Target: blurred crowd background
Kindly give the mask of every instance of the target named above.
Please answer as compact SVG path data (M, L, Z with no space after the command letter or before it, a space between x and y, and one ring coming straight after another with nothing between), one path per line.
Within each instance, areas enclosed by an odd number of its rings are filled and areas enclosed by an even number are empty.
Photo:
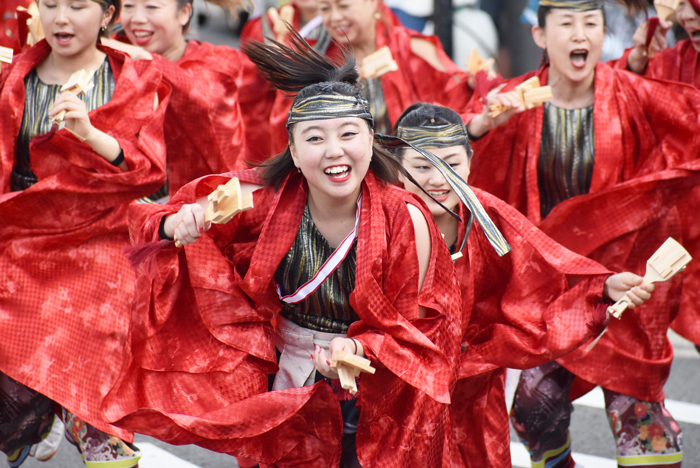
M466 58L474 47L482 57L495 57L497 70L505 77L517 76L533 69L540 61L541 51L532 41L531 28L537 21L536 12L539 0L384 0L387 5L392 8L404 25L427 34L436 34L441 40L447 52L459 66L465 67ZM201 0L195 0L195 23L190 35L216 43L236 44L245 21L257 17L268 8L281 6L288 1L266 0L254 0L254 7L250 12L242 11L238 18ZM606 0L607 35L602 58L605 61L619 58L625 49L633 45L632 38L636 29L648 16L654 16L653 1L649 1L648 11L630 12L613 0ZM219 33L212 35L208 30L216 19L219 23L225 19L227 29L231 36L227 37ZM669 45L673 45L683 31L673 30L669 37Z

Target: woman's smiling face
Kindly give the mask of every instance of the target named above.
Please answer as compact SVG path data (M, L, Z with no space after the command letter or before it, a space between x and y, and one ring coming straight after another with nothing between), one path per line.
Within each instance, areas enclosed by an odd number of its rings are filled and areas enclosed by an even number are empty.
M300 169L307 181L309 187L326 196L341 202L356 195L369 168L372 153L373 133L364 119L352 117L321 120L316 120L296 123L292 129L293 142L290 148L295 165Z
M442 174L424 156L412 149L406 149L403 155L402 165L428 193L450 210L455 211L460 202L459 198ZM446 148L430 149L429 151L448 163L460 177L467 181L470 171L470 159L464 146L454 146ZM445 215L446 211L416 186L407 180L404 185L407 190L419 196L426 203L434 217Z

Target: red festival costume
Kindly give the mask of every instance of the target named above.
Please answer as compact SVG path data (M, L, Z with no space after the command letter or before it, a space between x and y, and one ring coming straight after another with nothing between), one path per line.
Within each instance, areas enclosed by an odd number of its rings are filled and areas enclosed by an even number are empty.
M337 467L342 426L338 402L328 383L267 393L268 375L277 371L272 321L281 308L273 275L294 241L307 200L307 188L302 176L294 172L286 178L277 193L271 187L254 192L255 208L237 215L228 224L215 226L194 244L181 249L166 246L157 255L157 274L153 280L140 277L138 315L143 321L134 326L132 362L106 412L111 421L135 431L146 433L175 444L191 443L276 466ZM347 334L360 340L378 373L360 377L357 405L361 408L357 437L358 457L364 466L401 467L440 467L449 451L448 403L456 372L460 327L458 286L447 250L435 225L429 223L432 245L430 265L422 289L418 293L418 261L408 202L420 208L427 220L430 214L421 202L406 192L377 180L370 171L364 181L358 237L355 288L349 302L361 320L352 324ZM132 205L133 237L138 242L157 241L162 215L174 213L185 203L207 194L229 178L211 175L187 186L166 206ZM261 183L252 171L233 173L243 181ZM426 318L418 318L418 304L426 308Z
M541 219L537 164L539 156L544 111L542 107L513 116L509 122L475 142L476 159L472 175L474 185L500 197L523 213L546 234L567 248L597 261L614 271L630 271L643 275L648 257L670 236L681 238L683 219L678 215L684 198L698 181L700 143L700 94L684 85L647 80L599 63L596 68L594 109L595 149L596 159L589 193L568 199L556 206L545 219ZM657 286L652 298L636 311L625 313L621 321L613 320L607 333L589 353L582 347L557 361L580 378L572 391L572 399L590 390L594 384L644 401L658 402L664 399L663 386L670 371L672 348L666 336L668 326L678 313L682 291L684 295L699 287L687 287L695 279L685 276ZM505 91L536 74L532 73L510 81ZM548 66L536 72L543 84L547 84ZM473 112L481 113L483 103L473 100ZM468 123L474 114L465 116Z
M515 209L486 192L473 189L486 211L513 249L509 254L498 258L481 229L473 228L463 251L465 257L456 261L455 266L462 288L464 329L463 348L458 382L453 393L450 412L453 429L453 450L452 467L479 467L510 468L510 431L504 391L505 368L530 368L546 363L571 351L602 330L606 316L602 295L605 280L610 273L597 263L575 254L551 240ZM457 244L461 246L466 225L461 224ZM567 276L582 279L574 286L570 287ZM464 207L460 205L460 216L469 216Z
M465 110L472 93L466 82L466 73L458 68L445 53L437 37L433 36L426 36L401 26L393 26L379 19L376 23L376 49L388 46L394 59L399 67L398 71L390 72L380 77L384 100L392 127L406 108L417 102L426 102L442 104L459 111ZM273 152L280 152L289 144L285 124L293 100L278 92L271 115L271 123L273 143ZM434 45L439 59L446 71L439 71L412 50L411 41L415 37L429 42ZM342 52L336 43L332 43L326 54L332 58L340 60Z
M122 251L129 243L127 224L127 203L158 190L165 180L165 149L163 141L163 122L170 91L155 67L145 67L139 77L132 61L119 52L105 48L117 84L111 101L89 113L91 124L118 140L129 171L122 172L64 129L57 131L49 141L31 146L31 168L40 181L24 191L10 192L10 177L15 161L15 142L19 133L25 104L25 77L47 57L51 48L43 40L4 69L0 86L0 171L0 214L4 233L0 241L0 310L4 318L0 323L0 332L4 337L0 346L0 370L29 387L47 396L98 429L128 440L134 439L132 433L107 424L101 414L101 404L121 372L129 336L136 278ZM161 105L153 111L157 94Z
M689 39L678 42L675 46L658 53L650 60L644 73L645 77L688 84L700 90L700 55ZM684 289L682 311L672 324L672 328L681 335L700 346L700 310L697 306L700 302L700 290L694 289L692 284ZM696 259L700 254L700 228L692 223L688 223L683 226L683 245ZM696 202L694 204L688 203L679 208L681 219L693 219L697 214L700 203ZM684 273L685 282L700 274L700 264L692 261ZM627 69L628 57L633 49L629 49L614 65L621 69ZM695 200L700 200L700 187L694 190L691 196Z

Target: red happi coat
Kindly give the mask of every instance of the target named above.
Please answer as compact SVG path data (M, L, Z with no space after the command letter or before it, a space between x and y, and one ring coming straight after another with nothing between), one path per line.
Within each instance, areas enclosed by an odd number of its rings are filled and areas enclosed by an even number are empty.
M509 254L499 258L480 228L473 228L463 253L464 257L456 261L455 267L462 289L464 332L459 378L452 396L450 414L453 427L453 448L452 467L474 467L510 468L510 433L504 386L505 368L532 368L557 358L575 349L603 329L606 316L602 295L605 281L610 272L595 262L570 251L551 240L515 209L486 192L473 189L486 211L513 249ZM461 223L457 246L463 241L465 226ZM570 288L568 278L581 279ZM469 215L466 209L460 204L462 218Z
M189 182L205 175L226 172L247 167L243 159L245 152L243 119L239 102L239 96L245 59L238 50L225 46L219 46L190 40L183 57L175 62L154 54L154 60L163 73L166 80L172 87L172 96L167 110L164 130L167 144L169 192L172 196L183 186Z
M0 83L0 218L2 222L0 241L0 325L0 370L54 400L100 430L128 439L134 436L103 421L100 409L101 403L117 379L124 360L124 348L129 340L136 277L122 252L128 244L127 205L131 201L154 192L165 182L166 166L162 126L170 91L156 67L142 68L140 77L131 60L119 52L105 48L117 83L111 101L88 114L93 125L118 140L129 170L123 173L63 128L46 143L31 146L30 163L40 182L23 191L10 193L10 175L15 162L15 143L19 133L25 105L25 77L48 56L51 47L43 41L15 59ZM161 106L153 110L157 94Z
M466 83L466 73L459 69L445 53L437 37L424 35L404 27L387 25L382 21L376 21L376 49L386 46L390 48L393 58L399 66L399 70L385 74L380 79L389 118L393 126L406 108L417 102L426 102L442 104L459 111L464 110L472 94L471 90ZM278 153L284 150L288 143L288 135L285 125L293 100L278 91L270 120L273 142L273 151ZM418 38L431 42L435 47L439 58L447 71L443 72L436 69L421 57L413 52L411 45L411 38ZM333 42L326 54L333 58L340 59L342 55L340 48Z
M646 77L689 84L700 91L700 55L689 40L681 40L673 47L656 54L649 62L644 75ZM697 305L700 301L700 291L695 289L691 283L684 292L681 312L672 324L672 328L681 335L700 346L700 309ZM683 244L695 259L700 257L700 229L695 223L684 223ZM700 209L700 186L693 191L685 204L679 208L681 217L687 219L693 219ZM700 274L700 264L696 261L689 264L684 274L684 280L690 280ZM628 57L632 49L628 49L622 58L615 62L615 66L622 69L627 69Z
M700 145L700 94L688 86L644 79L601 63L596 67L594 117L595 141L595 165L589 194L572 198L558 205L545 219L541 219L537 173L543 117L542 107L516 115L508 123L489 133L473 144L477 155L472 173L473 184L503 199L523 213L546 234L567 248L597 261L614 271L633 271L643 276L647 260L670 235L681 240L682 222L693 222L679 217L678 208L698 180ZM590 353L580 348L557 361L587 382L647 401L661 401L673 354L666 336L668 326L678 313L681 295L689 292L679 276L669 282L658 285L651 299L644 306L624 314L621 321L613 320L608 332ZM534 72L509 82L507 91L534 74ZM547 84L548 66L536 72L543 84ZM474 113L481 112L482 104L475 99L472 108ZM684 277L686 285L698 278ZM474 114L465 116L468 123Z
M139 278L139 297L132 346L133 361L106 406L105 415L116 424L176 444L192 443L277 467L321 467L338 466L342 425L338 400L325 382L302 388L267 393L268 375L277 371L272 321L281 309L274 279L276 269L294 242L307 200L307 186L302 176L294 172L282 184L277 193L270 187L254 192L254 208L238 215L226 225L215 226L194 244L179 250L169 246L158 253L156 279ZM459 288L447 250L434 223L429 223L432 243L430 264L422 289L418 292L418 263L413 225L405 203L417 205L428 220L431 214L418 199L406 192L377 180L371 172L365 177L357 247L356 280L350 303L360 318L347 333L361 341L378 373L359 378L358 406L362 409L357 434L358 456L364 467L441 467L450 447L448 405L456 371L460 337ZM174 213L184 204L209 193L228 176L205 177L183 188L169 204L162 206L131 205L132 236L138 242L158 240L158 228L163 214ZM261 183L252 171L232 173L244 181ZM427 309L427 317L418 318L418 304Z

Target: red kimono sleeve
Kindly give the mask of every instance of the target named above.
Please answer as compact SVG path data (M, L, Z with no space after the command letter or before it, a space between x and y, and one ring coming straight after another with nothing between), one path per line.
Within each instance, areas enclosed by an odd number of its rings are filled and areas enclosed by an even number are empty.
M686 39L681 41L675 46L655 55L649 62L644 74L645 77L685 83L700 89L700 55L695 49L690 41ZM683 275L683 294L681 310L671 327L678 333L696 344L700 344L700 316L695 305L700 300L698 279L700 272L700 267L693 262L686 269ZM693 222L683 222L682 228L683 232L682 239L678 239L693 256L700 254L700 233ZM700 189L696 188L679 206L679 216L682 221L691 221L700 208ZM619 68L627 69L627 60L632 48L614 65Z
M8 179L14 163L14 149L24 109L25 94L24 79L49 53L49 46L43 41L16 59L0 93L0 173L4 195L0 196L0 216L3 220L3 236L0 242L0 306L6 319L0 323L3 338L0 353L0 368L4 373L47 396L102 431L130 440L134 434L106 423L101 411L101 405L122 366L131 328L131 310L134 294L135 275L121 252L128 244L126 208L129 202L152 193L165 182L165 147L161 130L170 92L159 71L151 66L140 77L129 59L116 51L103 49L108 55L116 83L112 100L89 113L91 124L115 138L124 152L127 172L113 166L66 130L58 130L48 141L30 146L30 163L39 181L24 191L10 192ZM153 111L157 95L161 105Z

